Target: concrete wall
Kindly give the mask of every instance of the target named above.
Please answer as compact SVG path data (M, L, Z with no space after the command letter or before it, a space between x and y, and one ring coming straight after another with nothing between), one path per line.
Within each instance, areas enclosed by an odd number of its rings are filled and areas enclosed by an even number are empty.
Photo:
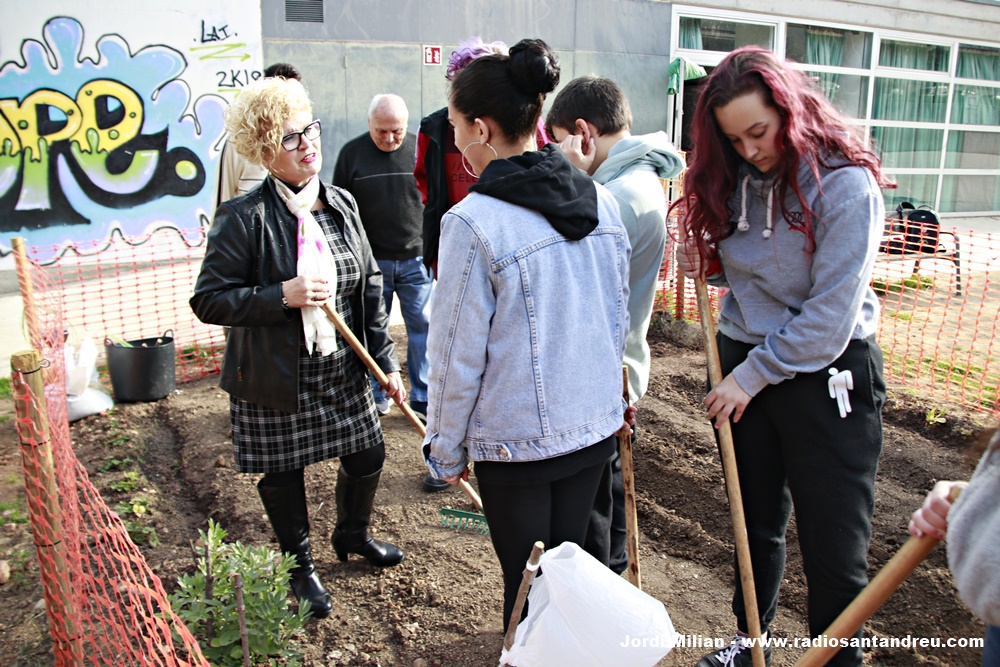
M410 129L415 132L421 117L446 104L445 66L423 66L421 45L441 45L444 62L460 40L476 35L513 44L525 37L542 38L560 54L563 84L582 74L597 73L616 79L629 97L635 114L634 132L642 133L665 129L668 117L666 92L671 4L646 0L459 1L431 0L324 0L324 23L286 23L284 0L261 0L264 64L282 61L295 63L302 71L318 116L324 121L323 149L325 157L324 178L330 177L338 150L347 140L366 131L366 111L372 95L390 91L404 97L410 109Z

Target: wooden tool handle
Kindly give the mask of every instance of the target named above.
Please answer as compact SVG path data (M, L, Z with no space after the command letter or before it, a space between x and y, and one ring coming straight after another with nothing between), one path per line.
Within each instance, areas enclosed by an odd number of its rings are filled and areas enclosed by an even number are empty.
M389 383L388 378L343 320L331 305L331 301L327 300L321 307L324 312L341 335L348 343L383 388L388 388ZM423 439L426 432L424 425L406 402L397 400L397 404L408 420L415 428Z
M322 309L341 335L348 343L383 388L387 388L389 383L386 375L339 315L328 301L322 305ZM398 406L423 440L426 434L426 427L409 405L404 401L397 401ZM478 494L466 480L460 479L458 484L474 504L478 510L482 511L482 501Z
M503 648L509 651L513 645L517 627L521 619L525 602L541 556L544 550L544 544L537 540L533 546L527 565L523 573L522 578L505 634Z
M470 499L478 510L482 513L483 509L482 501L480 497L473 487L466 480L459 478L458 484Z
M756 638L762 637L746 526L730 421L726 419L720 422L718 430L721 456L731 513L740 579L750 636ZM716 388L723 378L714 328L714 320L704 275L699 277L695 281L700 320L704 339L711 387ZM763 646L756 642L750 647L754 667L766 667Z
M630 582L641 590L641 575L639 563L637 514L634 475L634 466L631 434L622 432L619 436L619 451L621 460L626 524L626 550L628 562L627 575ZM630 399L628 387L628 368L623 366L623 394L624 399L627 405Z
M822 634L832 640L852 637L857 631L886 601L912 572L940 542L937 538L927 535L920 538L911 536L907 541L851 603L841 613ZM795 667L820 667L826 664L840 648L839 646L810 647L795 663ZM949 499L952 503L960 497L961 489L956 486L950 490Z

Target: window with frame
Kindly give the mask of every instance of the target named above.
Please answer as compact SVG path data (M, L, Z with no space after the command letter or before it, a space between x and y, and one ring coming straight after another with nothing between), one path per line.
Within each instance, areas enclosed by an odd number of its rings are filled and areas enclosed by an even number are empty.
M950 48L946 46L886 39L880 43L878 66L887 67L938 72L947 72L949 68Z
M755 23L691 17L680 17L679 47L685 49L724 52L729 52L743 46L756 45L768 49L774 49L774 27Z

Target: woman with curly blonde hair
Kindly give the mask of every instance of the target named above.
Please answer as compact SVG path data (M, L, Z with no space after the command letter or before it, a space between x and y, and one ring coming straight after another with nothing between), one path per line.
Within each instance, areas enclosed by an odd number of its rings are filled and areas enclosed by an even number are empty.
M207 242L207 251L190 305L201 321L230 327L219 385L229 393L236 468L245 473L264 473L256 486L282 550L296 558L290 587L300 603L307 599L314 617L326 617L332 610L331 598L316 574L311 553L304 476L304 466L337 457L341 458L336 489L337 520L331 543L341 562L354 552L378 566L396 565L404 556L394 545L374 540L367 530L385 455L383 436L363 364L328 320L320 307L329 302L390 378L386 392L400 403L406 398L382 297L382 280L350 193L319 181L321 121L314 119L307 93L299 81L267 77L244 88L225 116L231 144L243 158L266 167L268 175L259 187L219 205Z

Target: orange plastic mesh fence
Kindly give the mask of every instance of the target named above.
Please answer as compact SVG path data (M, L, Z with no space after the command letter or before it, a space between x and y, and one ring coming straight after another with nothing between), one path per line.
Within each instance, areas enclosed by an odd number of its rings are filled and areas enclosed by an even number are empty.
M115 300L110 294L88 294L85 305L75 304L80 288L55 281L64 275L33 265L28 272L18 271L32 346L44 361L41 368L24 368L12 373L18 433L32 530L41 571L56 665L208 665L193 637L171 610L165 590L130 537L121 519L106 505L73 452L67 418L64 346L65 313L95 308L107 322L125 319L125 313L112 315L108 304ZM44 389L41 396L33 395L27 384L34 372L40 374ZM102 292L109 289L108 280L98 279L91 283ZM114 272L122 284L134 284L134 275L126 280L122 271ZM156 301L162 308L180 311L182 306ZM164 285L164 292L173 294L187 288Z
M884 354L886 378L908 391L946 403L994 413L1000 412L1000 347L997 320L1000 310L1000 239L994 234L942 226L938 233L916 239L902 234L889 223L875 265L872 285L878 295L881 309L877 338ZM677 278L674 254L677 220L671 220L666 252L662 266L656 308L676 318L697 322L698 314L692 281ZM710 288L717 313L718 289Z
M177 356L176 378L179 383L219 373L224 340L222 328L201 323L193 314L188 304L204 254L204 230L197 228L185 230L163 229L142 237L130 238L114 235L109 240L73 244L66 248L34 247L28 249L28 257L45 264L34 271L46 279L44 286L36 289L47 306L60 308L72 345L87 337L94 339L103 360L105 339L109 337L126 341L158 337L172 331Z

